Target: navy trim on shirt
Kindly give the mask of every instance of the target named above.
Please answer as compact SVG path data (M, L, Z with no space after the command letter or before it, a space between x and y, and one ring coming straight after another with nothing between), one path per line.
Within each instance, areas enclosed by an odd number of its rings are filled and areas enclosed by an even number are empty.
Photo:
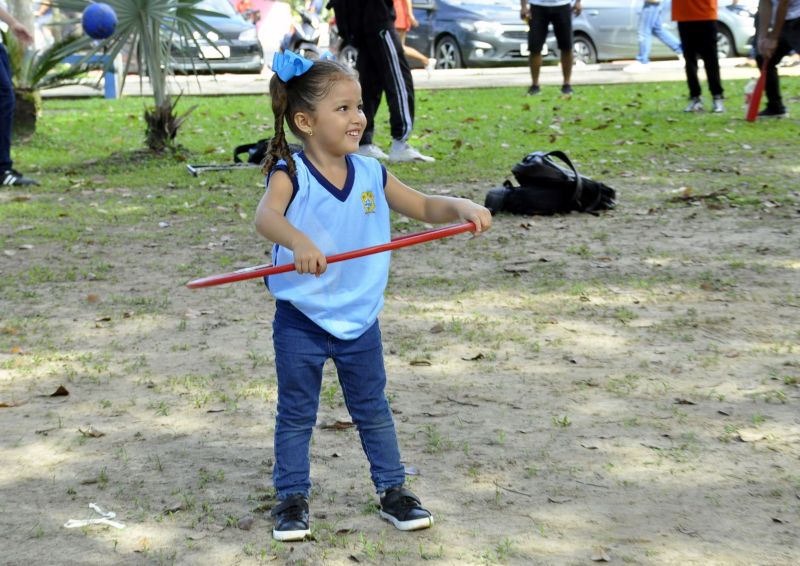
M285 172L290 178L292 183L293 189L292 194L288 203L284 211L284 215L295 198L299 190L299 187L296 175L292 176L289 172L288 167L285 163L281 163L274 166L267 177L265 183L265 188L269 186L269 181L273 173L277 170L281 170Z
M347 168L347 173L344 186L340 189L327 180L316 168L305 155L304 152L299 152L298 155L302 160L319 184L338 200L342 202L346 201L352 189L354 182L354 167L351 159L349 155L345 156Z

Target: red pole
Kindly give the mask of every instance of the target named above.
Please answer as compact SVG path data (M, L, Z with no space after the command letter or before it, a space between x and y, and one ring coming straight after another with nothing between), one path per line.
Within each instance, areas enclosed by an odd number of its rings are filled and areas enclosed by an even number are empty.
M476 229L473 221L461 224L453 225L437 229L432 229L417 233L397 237L388 243L369 247L333 255L326 258L329 264L410 246L451 236ZM273 266L269 264L263 264L227 273L215 275L190 281L185 285L192 289L214 286L293 271L295 268L294 264L287 264L279 266Z

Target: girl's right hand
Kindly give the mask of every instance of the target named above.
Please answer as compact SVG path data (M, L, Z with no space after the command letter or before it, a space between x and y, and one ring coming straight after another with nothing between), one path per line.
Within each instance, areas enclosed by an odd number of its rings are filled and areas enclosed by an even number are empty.
M293 248L295 263L295 268L298 274L312 274L319 276L327 270L327 261L326 257L314 244L309 238L303 237Z

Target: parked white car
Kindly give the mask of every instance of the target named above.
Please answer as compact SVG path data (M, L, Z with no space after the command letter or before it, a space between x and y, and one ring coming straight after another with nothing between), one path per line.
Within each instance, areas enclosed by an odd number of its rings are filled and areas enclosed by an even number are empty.
M582 0L583 13L573 19L574 52L576 60L589 64L607 60L636 58L638 51L637 35L639 16L643 4L643 0ZM718 12L718 50L720 58L747 55L755 33L753 16L757 8L757 0L749 0L732 5L723 5L727 0L721 0ZM678 37L677 24L671 20L671 0L663 0L662 19L665 28ZM651 55L653 59L675 57L674 53L661 42L654 38ZM555 38L551 33L548 39L548 48L558 54Z

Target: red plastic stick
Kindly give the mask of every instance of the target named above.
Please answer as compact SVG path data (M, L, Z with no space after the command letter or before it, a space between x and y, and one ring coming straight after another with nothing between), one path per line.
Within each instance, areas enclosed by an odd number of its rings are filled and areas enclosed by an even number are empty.
M473 221L461 224L448 226L393 238L391 242L333 255L326 258L329 264L401 248L451 236L476 229ZM269 264L264 264L245 268L233 272L209 276L188 282L186 286L193 289L214 286L293 271L295 268L294 264L287 264L276 266Z
M756 85L751 95L751 97L746 114L746 121L751 122L755 121L758 117L759 108L765 86L767 73L768 60L765 60L762 66L760 75Z

